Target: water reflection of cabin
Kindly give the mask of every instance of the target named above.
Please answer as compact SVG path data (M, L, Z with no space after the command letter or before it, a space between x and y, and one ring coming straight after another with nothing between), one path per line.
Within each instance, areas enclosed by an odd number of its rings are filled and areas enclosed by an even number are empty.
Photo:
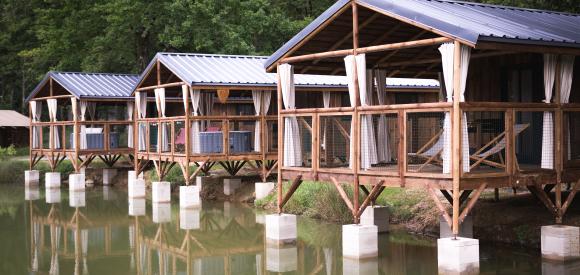
M266 74L262 67L265 57L166 53L158 53L143 73L134 94L136 102L137 119L135 143L138 144L136 151L137 156L136 171L142 171L151 160L154 164L158 175L162 180L174 164L179 163L187 183L201 171L209 174L209 170L217 161L233 176L245 165L260 165L254 168L265 179L275 167L277 158L276 135L277 131L275 74ZM322 76L297 77L296 84L299 89L306 91L343 89L336 77ZM189 170L192 164L197 164L196 170Z
M285 195L278 189L279 211L303 179L333 182L355 217L355 223L367 205L375 199L385 186L418 187L428 189L454 233L485 188L526 187L544 203L560 222L576 191L576 186L567 198L562 198L561 183L572 183L579 179L580 152L576 144L580 142L580 92L578 58L580 51L580 16L555 12L529 10L451 1L407 1L341 0L336 3L272 55L265 65L268 72L277 72L279 81L278 95L289 101L279 100L279 119L286 122L279 129L279 153L284 163L279 166L280 180L293 180L293 185ZM349 100L342 100L328 108L328 104L301 108L291 102L302 98L299 91L295 92L291 81L293 72L331 75L346 74L349 85ZM385 75L395 77L443 79L446 97L428 102L409 101L404 104L386 101L382 88L377 94L374 84L383 80ZM342 140L352 154L343 151L334 159L324 158L329 149L324 139ZM450 216L435 193L440 190L454 207ZM339 183L353 183L354 195L348 198ZM335 124L336 119L343 125L329 132L324 125ZM554 201L547 196L556 183ZM358 200L361 188L367 195L363 202ZM304 127L315 129L312 135L305 135Z
M133 112L133 99L130 94L138 80L138 75L87 73L49 72L28 97L31 129L30 134L30 168L32 169L43 157L47 159L53 172L59 163L68 157L77 172L98 157L109 166L113 166L122 156L130 159L134 153L132 136L133 130L132 116Z

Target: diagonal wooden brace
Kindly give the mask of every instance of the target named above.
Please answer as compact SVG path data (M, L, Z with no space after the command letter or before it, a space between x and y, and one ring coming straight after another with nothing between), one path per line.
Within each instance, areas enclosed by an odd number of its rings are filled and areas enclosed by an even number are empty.
M369 194L363 202L359 208L356 214L356 217L359 218L362 214L368 205L379 195L382 190L384 190L383 185L384 181L382 179L381 181L375 185Z
M483 191L486 187L488 183L482 183L476 190L474 194L468 202L466 206L461 213L459 217L459 223L462 223L467 215L468 215L470 211L473 207ZM462 195L466 194L466 189ZM468 194L472 192L467 193Z
M332 182L339 193L339 194L348 207L351 211L354 217L355 215L356 217L357 212L354 208L352 203L348 197L346 193L342 187L334 177L330 177L331 181Z
M560 217L563 217L566 212L568 208L572 202L580 186L580 180L578 180L575 184L573 189L572 190L569 194L561 208L560 213Z
M447 223L449 226L451 230L452 227L452 220L450 216L445 208L437 196L435 192L433 187L429 187L427 188L431 197L435 203L438 208L440 212L440 213Z
M293 194L301 184L302 182L302 175L298 175L294 180L289 190L287 191L278 208L279 213L280 213L284 206L286 204Z

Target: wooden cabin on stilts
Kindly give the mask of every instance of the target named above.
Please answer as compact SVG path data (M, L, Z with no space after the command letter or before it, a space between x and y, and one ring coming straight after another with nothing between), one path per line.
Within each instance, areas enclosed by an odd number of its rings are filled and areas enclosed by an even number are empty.
M96 158L100 158L108 167L113 167L117 161L123 157L131 162L134 154L133 143L133 100L131 93L138 80L138 75L90 73L56 72L49 72L33 91L27 99L29 105L30 127L30 167L31 171L44 157L48 162L53 173L62 160L69 159L76 173L88 165Z
M544 204L560 224L580 185L579 150L572 145L580 142L580 71L578 67L580 51L580 15L452 1L409 0L405 1L377 0L340 0L326 11L274 53L265 64L267 71L278 74L278 159L278 211L283 212L284 205L304 180L328 182L334 185L352 212L354 223L358 223L362 213L380 194L385 187L421 188L428 191L456 237L460 226L484 190L495 188L526 188ZM334 105L298 108L301 93L293 88L293 73L308 74L347 75L348 95ZM443 87L440 99L432 102L388 102L381 84L387 77L395 77L440 79ZM311 121L312 135L303 135L302 120ZM323 129L324 124L337 124L341 124L333 134ZM567 196L563 194L563 183L574 184ZM347 146L339 151L331 143L334 139ZM343 184L352 185L353 195L348 196ZM303 156L307 150L312 159L306 163ZM282 189L283 181L290 181L291 187ZM444 202L446 198L453 210L449 213ZM333 149L336 158L324 158Z

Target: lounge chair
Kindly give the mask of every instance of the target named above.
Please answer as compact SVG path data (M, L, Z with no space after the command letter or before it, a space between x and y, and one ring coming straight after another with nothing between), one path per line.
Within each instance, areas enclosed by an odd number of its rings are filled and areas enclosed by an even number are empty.
M444 141L442 137L443 130L441 130L434 136L418 150L414 153L408 153L408 156L416 157L427 160L415 171L420 172L424 167L433 162L440 165L443 163L436 157L440 156L443 150Z
M470 166L470 170L478 166L483 163L490 166L503 169L505 168L505 164L503 162L503 158L500 153L505 149L506 145L506 138L505 140L506 130L494 138L473 154L469 157L476 162ZM514 136L516 137L525 130L529 127L529 124L515 124L514 127ZM488 158L499 153L500 162L490 161ZM516 166L518 166L517 159L516 157L515 160Z

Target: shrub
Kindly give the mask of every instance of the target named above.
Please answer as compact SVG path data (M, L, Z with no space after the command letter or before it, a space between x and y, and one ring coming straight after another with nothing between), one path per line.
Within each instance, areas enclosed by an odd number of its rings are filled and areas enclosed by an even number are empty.
M6 160L7 158L15 156L17 153L17 151L14 145L11 145L7 147L0 147L0 160Z

